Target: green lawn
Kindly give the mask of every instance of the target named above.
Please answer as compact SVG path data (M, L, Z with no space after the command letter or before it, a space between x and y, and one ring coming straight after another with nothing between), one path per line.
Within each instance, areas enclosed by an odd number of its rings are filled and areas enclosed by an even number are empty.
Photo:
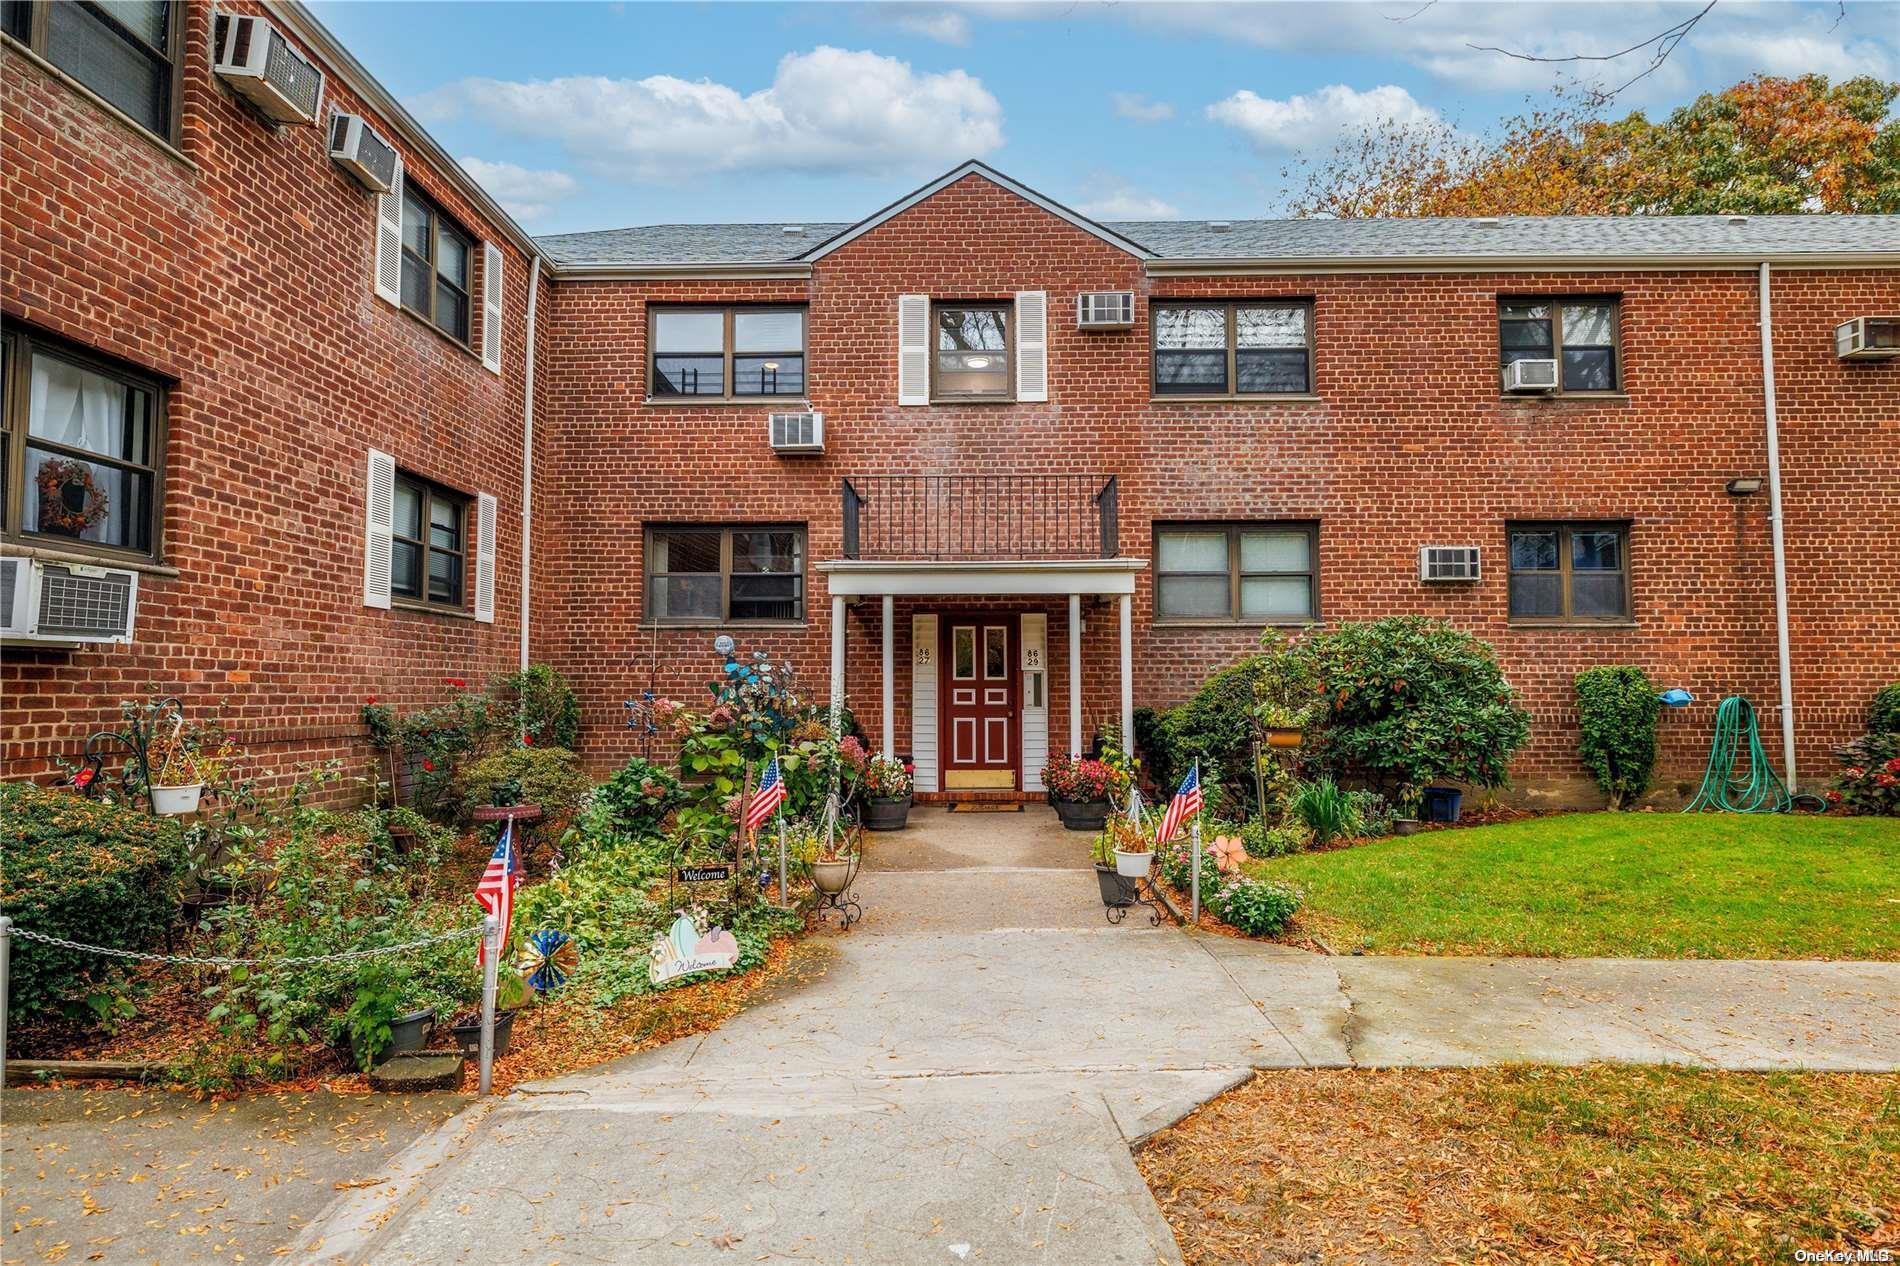
M1338 952L1707 958L1900 959L1900 819L1600 813L1551 816L1495 826L1435 831L1348 848L1250 863L1250 873L1296 883L1308 896L1296 929L1315 934Z

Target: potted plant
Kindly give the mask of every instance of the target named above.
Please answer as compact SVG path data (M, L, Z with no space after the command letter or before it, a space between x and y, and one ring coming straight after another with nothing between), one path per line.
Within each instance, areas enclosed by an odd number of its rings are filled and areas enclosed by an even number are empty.
M1398 815L1393 820L1393 831L1396 836L1411 836L1417 833L1421 827L1419 816L1419 798L1416 789L1408 787L1399 789L1395 796L1394 803Z
M148 789L154 813L164 816L186 815L197 811L206 785L215 782L235 750L229 740L210 753L202 750L195 739L176 727L171 734L154 740L146 755L152 771Z
M333 1045L344 1062L366 1072L388 1056L420 1050L426 1045L437 1017L436 1007L428 1006L404 1012L401 1005L402 992L408 981L409 971L386 960L370 959L358 970L350 1003L333 1038Z
M834 897L843 892L850 882L858 850L858 841L853 833L840 821L828 835L821 826L816 832L818 844L817 856L811 867L814 886L823 894Z
M1135 901L1135 881L1148 874L1148 864L1152 859L1151 844L1143 827L1124 816L1116 815L1107 821L1096 838L1093 855L1094 867L1104 905L1110 907L1128 906Z
M1101 831L1111 811L1111 791L1117 780L1117 773L1102 761L1091 757L1075 760L1059 755L1051 758L1042 771L1042 779L1064 828L1080 831Z
M511 967L503 966L498 969L493 1055L497 1058L507 1053L511 1046L512 1027L519 1009L530 1000L531 990L518 971ZM466 1060L478 1060L480 1055L481 1025L480 1006L457 1014L451 1026L451 1032Z
M1309 706L1295 708L1276 700L1268 699L1261 702L1256 709L1256 719L1263 739L1268 747L1286 749L1299 747L1303 742L1305 728L1309 724L1313 709Z
M867 761L860 779L865 800L862 823L866 829L877 831L897 831L905 828L910 807L913 788L913 766L893 758L879 755Z

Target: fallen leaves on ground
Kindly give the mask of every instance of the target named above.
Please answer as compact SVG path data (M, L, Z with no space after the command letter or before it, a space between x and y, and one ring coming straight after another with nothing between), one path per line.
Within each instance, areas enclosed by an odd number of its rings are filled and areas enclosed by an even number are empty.
M1890 1246L1900 1234L1900 1077L1866 1074L1767 1074L1592 1066L1580 1068L1515 1067L1468 1070L1301 1070L1267 1073L1202 1108L1143 1147L1137 1159L1191 1266L1293 1262L1361 1263L1786 1262L1797 1248Z

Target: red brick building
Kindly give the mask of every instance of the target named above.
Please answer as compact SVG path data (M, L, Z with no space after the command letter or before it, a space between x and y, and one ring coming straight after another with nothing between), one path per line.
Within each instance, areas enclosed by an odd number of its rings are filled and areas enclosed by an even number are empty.
M808 693L841 692L874 743L917 758L921 789L1034 790L1044 752L1086 744L1134 706L1172 703L1272 630L1409 612L1444 616L1492 641L1535 717L1519 785L1579 796L1570 678L1595 663L1634 663L1700 701L1663 721L1667 768L1699 769L1714 700L1746 693L1781 746L1769 390L1778 435L1793 717L1803 781L1820 778L1875 687L1900 674L1900 364L1877 356L1900 310L1900 226L1882 217L1094 223L981 164L967 164L856 224L662 226L528 239L298 6L224 7L264 17L322 79L314 126L276 125L210 64L212 9L195 3L152 19L143 94L71 78L43 9L22 6L4 48L6 554L60 581L74 562L138 576L131 639L106 645L10 639L0 665L5 773L33 774L148 687L214 707L273 759L361 754L360 700L427 701L445 674L480 679L531 657L567 672L583 694L587 758L601 768L642 747L623 705L647 692L693 699L714 670L717 633L795 663ZM401 192L373 193L330 156L334 114L359 117L401 155Z

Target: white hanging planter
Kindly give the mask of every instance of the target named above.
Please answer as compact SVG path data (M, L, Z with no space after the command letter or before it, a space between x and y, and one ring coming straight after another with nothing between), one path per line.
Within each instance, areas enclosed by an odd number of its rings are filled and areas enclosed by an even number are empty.
M1117 874L1127 878L1142 878L1148 874L1153 856L1152 851L1127 852L1117 849L1115 853Z
M177 816L197 812L203 791L203 783L171 786L153 785L150 789L151 804L155 813L165 816Z

